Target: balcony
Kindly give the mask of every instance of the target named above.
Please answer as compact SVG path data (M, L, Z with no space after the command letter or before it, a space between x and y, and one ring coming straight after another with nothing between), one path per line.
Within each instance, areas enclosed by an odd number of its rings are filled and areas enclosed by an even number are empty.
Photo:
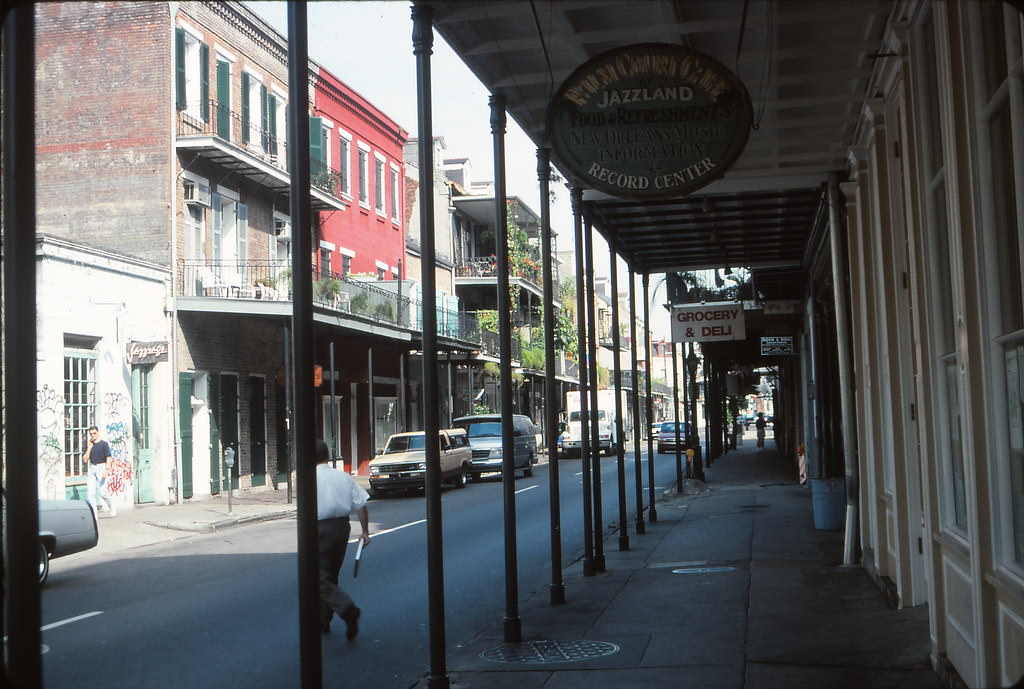
M188 151L217 165L249 179L259 185L286 196L290 193L290 177L287 164L287 150L284 138L275 136L268 130L264 129L211 99L206 106L209 116L206 120L198 107L177 111L176 148L180 151ZM340 172L314 159L311 163L311 207L313 211L346 210L347 204L341 199L340 184Z
M465 259L456 264L456 278L497 278L497 262L494 256ZM529 258L524 260L521 266L510 277L510 281L514 283L518 280L521 284L526 281L524 285L532 289L535 293L540 294L539 288L543 287L542 268L540 263Z
M179 260L179 297L192 299L193 309L204 310L203 301L209 310L228 310L238 313L260 313L289 314L292 295L290 266L284 263L268 261L230 261L186 260ZM422 331L422 302L403 293L411 290L408 283L397 281L380 281L319 271L313 266L313 304L325 316L349 317L356 321L399 328L417 334ZM437 329L439 337L464 344L469 348L479 348L481 331L475 316L444 308L439 305L437 309Z

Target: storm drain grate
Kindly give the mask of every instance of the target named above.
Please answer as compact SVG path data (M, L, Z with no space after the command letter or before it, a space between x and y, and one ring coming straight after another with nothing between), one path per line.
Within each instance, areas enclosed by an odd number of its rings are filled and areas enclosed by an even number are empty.
M486 650L479 654L481 658L493 662L531 664L545 664L581 661L612 655L621 650L617 645L607 642L583 640L544 640L518 643L510 643Z
M681 568L672 570L672 574L704 574L721 573L735 571L737 567L727 566L714 566L710 567L703 567Z

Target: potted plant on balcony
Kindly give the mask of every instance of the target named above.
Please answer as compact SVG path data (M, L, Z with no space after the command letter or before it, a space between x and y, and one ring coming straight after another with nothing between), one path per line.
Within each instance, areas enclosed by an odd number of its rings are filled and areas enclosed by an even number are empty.
M271 276L267 276L256 279L254 283L255 287L255 295L256 299L269 298L276 296L276 286L277 280Z
M323 301L332 304L336 303L341 292L341 281L334 278L323 278L317 282L316 289L318 294Z

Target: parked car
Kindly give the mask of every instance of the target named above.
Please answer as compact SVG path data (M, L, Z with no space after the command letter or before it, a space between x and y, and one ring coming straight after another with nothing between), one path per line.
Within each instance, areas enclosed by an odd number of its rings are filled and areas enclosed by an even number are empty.
M58 500L40 499L39 504L39 577L40 585L45 583L49 574L50 560L93 548L98 544L98 531L95 513L88 503L82 500Z
M738 418L739 422L743 425L744 430L748 430L753 425L756 420L756 416L751 413L741 413Z
M657 453L676 452L677 425L680 446L685 448L687 437L687 426L686 422L665 421L661 423L658 434L657 447Z
M472 451L470 470L475 478L484 473L501 471L503 456L501 414L487 414L460 417L453 420L453 425L467 432ZM513 414L514 469L523 471L524 477L532 477L538 454L536 436L537 427L527 415Z
M413 488L426 488L425 435L423 431L392 434L385 447L368 465L370 492L373 497L382 497L390 491ZM441 482L449 482L457 488L464 488L469 474L471 451L465 429L455 428L439 431Z

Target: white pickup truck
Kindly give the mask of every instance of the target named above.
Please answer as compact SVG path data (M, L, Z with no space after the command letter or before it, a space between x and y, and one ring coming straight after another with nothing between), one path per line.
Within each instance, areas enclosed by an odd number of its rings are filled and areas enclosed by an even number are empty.
M426 484L425 435L423 431L391 434L384 449L368 464L370 492L373 497L381 497L391 491L405 489L423 489ZM465 429L457 428L441 430L439 434L440 450L441 480L450 482L457 488L465 487L472 460L472 452Z

